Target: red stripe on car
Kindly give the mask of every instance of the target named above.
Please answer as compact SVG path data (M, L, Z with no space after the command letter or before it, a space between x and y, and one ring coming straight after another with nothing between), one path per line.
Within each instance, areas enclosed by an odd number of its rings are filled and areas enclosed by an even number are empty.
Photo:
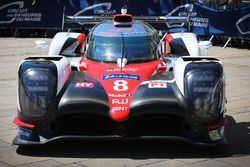
M128 119L130 111L130 104L132 100L133 95L142 82L149 78L154 72L157 67L162 62L159 60L145 63L137 64L127 64L124 68L120 68L117 64L108 64L97 62L92 61L87 59L85 59L87 65L86 68L86 72L98 79L103 86L108 95L110 106L110 115L113 120L118 121L123 121Z
M19 126L30 128L34 128L35 126L35 125L27 123L24 122L19 119L19 117L15 117L13 121L13 123Z

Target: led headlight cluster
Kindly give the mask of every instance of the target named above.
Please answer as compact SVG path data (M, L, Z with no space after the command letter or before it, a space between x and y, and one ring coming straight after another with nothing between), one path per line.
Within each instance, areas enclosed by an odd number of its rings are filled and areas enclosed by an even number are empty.
M205 71L191 71L186 77L186 88L188 96L192 104L195 114L199 117L217 117L221 109L222 101L222 96L223 82L219 75L218 75L212 71L207 70Z
M19 89L19 93L20 105L22 109L23 112L27 115L34 117L38 117L42 116L46 113L48 106L49 101L50 101L54 91L55 80L54 77L49 70L45 69L30 69L23 73L21 78L20 80Z

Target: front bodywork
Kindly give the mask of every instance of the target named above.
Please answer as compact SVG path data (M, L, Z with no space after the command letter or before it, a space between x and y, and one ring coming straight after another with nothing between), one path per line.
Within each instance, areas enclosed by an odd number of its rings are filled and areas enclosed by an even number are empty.
M19 134L14 141L15 144L40 144L59 139L68 138L81 138L85 139L112 138L122 139L137 138L147 139L154 138L178 139L201 144L217 144L224 141L223 130L224 113L223 108L216 109L215 113L206 113L201 105L197 112L193 106L193 97L188 98L183 95L176 82L173 72L164 72L153 75L144 80L131 80L140 84L130 86L136 90L127 93L107 92L108 86L112 83L103 84L106 80L99 80L88 73L79 71L70 73L64 87L58 93L54 92L53 98L48 99L47 106L43 109L39 110L41 106L34 110L40 113L28 113L34 106L27 108L21 104L18 113L18 118L21 122L25 122L34 126L19 124ZM20 103L30 104L28 103L34 103L34 99L30 99L28 92L24 93L24 88L19 88ZM120 68L115 68L105 67L108 71L117 77L113 72L121 73ZM189 96L193 96L190 93L190 84L184 84L184 91ZM211 64L202 64L207 70L211 70ZM198 70L192 70L188 75L192 75ZM130 68L128 67L123 70L133 70L138 68ZM149 64L154 66L159 62L154 62ZM126 74L120 77L127 77L130 75ZM184 79L189 80L191 76L188 76ZM192 62L189 68L194 68ZM35 66L41 66L36 62ZM111 82L118 81L110 79ZM221 69L217 69L219 74ZM210 105L209 109L214 107ZM141 74L137 76L143 77ZM20 83L24 79L20 79ZM50 82L56 83L54 80Z

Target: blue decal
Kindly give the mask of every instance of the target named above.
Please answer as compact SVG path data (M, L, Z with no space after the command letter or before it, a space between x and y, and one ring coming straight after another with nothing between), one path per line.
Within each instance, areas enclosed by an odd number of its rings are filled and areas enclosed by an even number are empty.
M107 75L103 75L102 77L102 80L106 80L117 79L127 79L136 80L140 80L140 76L136 75L126 74L111 74Z
M142 32L123 32L122 35L125 36L134 36L132 37L137 36L146 36L149 34L145 31L140 31Z
M108 68L107 71L109 72L114 71L114 68Z
M31 140L32 138L32 130L21 127L19 127L19 129L18 134L21 139L26 140Z

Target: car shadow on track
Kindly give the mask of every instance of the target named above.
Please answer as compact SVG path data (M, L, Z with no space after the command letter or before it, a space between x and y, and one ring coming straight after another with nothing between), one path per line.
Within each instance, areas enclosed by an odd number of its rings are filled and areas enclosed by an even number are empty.
M181 142L159 141L73 141L55 142L50 144L39 146L31 146L27 147L19 146L16 151L18 154L30 156L45 157L56 157L79 158L128 158L137 159L160 158L215 158L235 156L243 156L250 155L250 129L247 128L250 127L250 123L246 122L236 123L232 116L227 116L226 134L225 134L229 142L229 146L211 147L203 147L193 146L189 144Z

